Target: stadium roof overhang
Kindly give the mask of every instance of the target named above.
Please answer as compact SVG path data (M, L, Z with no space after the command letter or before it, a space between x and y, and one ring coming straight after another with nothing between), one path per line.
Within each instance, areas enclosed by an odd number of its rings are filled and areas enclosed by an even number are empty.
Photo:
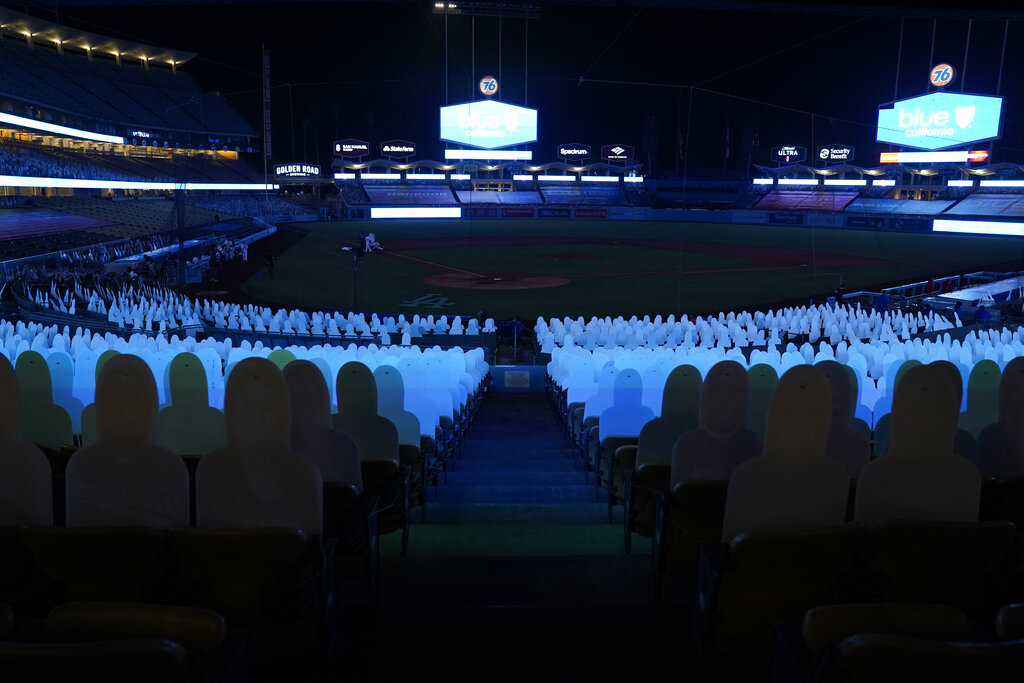
M65 48L74 48L85 53L95 53L111 55L121 59L128 58L146 62L179 66L190 60L196 53L181 51L132 41L113 38L54 23L5 8L0 7L0 30L9 35L18 36L39 43L47 43Z

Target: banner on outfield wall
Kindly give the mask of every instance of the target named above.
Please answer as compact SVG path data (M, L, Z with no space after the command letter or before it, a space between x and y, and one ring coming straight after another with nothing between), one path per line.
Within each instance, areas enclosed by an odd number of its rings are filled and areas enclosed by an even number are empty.
M804 222L804 214L793 212L771 212L768 217L768 223L776 225L802 225Z
M497 207L485 207L463 206L463 218L498 218L498 212Z
M889 229L894 231L907 232L927 232L931 230L932 223L932 219L920 218L915 218L891 217L889 220Z
M576 208L573 215L577 218L607 218L608 214L608 210L605 208Z
M540 218L571 218L571 210L568 208L538 207L537 212L537 216Z
M886 218L882 216L847 216L847 227L853 229L879 230L884 228L886 222Z
M506 218L534 218L534 209L531 207L501 207L501 217Z

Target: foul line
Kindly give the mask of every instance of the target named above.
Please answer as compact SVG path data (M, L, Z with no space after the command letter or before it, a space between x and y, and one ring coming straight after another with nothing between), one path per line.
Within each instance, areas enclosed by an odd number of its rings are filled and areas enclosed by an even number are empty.
M434 269L445 270L461 273L481 278L488 277L481 274L450 266L445 265L406 255L393 252L382 251L381 254L392 258L421 264Z

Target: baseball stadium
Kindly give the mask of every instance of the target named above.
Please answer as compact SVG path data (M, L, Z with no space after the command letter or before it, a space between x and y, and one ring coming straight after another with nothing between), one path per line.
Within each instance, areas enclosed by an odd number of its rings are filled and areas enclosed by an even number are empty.
M460 679L664 677L687 681L1018 681L1024 664L1024 362L1024 97L1019 72L1023 10L951 0L933 6L745 0L725 2L244 2L51 0L0 9L0 669L8 680L200 681L393 680L432 674Z

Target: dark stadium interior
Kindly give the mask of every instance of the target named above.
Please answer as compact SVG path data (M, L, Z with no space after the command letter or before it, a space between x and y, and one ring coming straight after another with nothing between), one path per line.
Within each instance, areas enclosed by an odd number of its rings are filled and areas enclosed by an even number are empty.
M205 681L650 678L691 681L1019 681L1024 665L1024 323L1024 9L991 0L912 3L745 0L362 1L41 0L0 6L0 670L3 681Z

